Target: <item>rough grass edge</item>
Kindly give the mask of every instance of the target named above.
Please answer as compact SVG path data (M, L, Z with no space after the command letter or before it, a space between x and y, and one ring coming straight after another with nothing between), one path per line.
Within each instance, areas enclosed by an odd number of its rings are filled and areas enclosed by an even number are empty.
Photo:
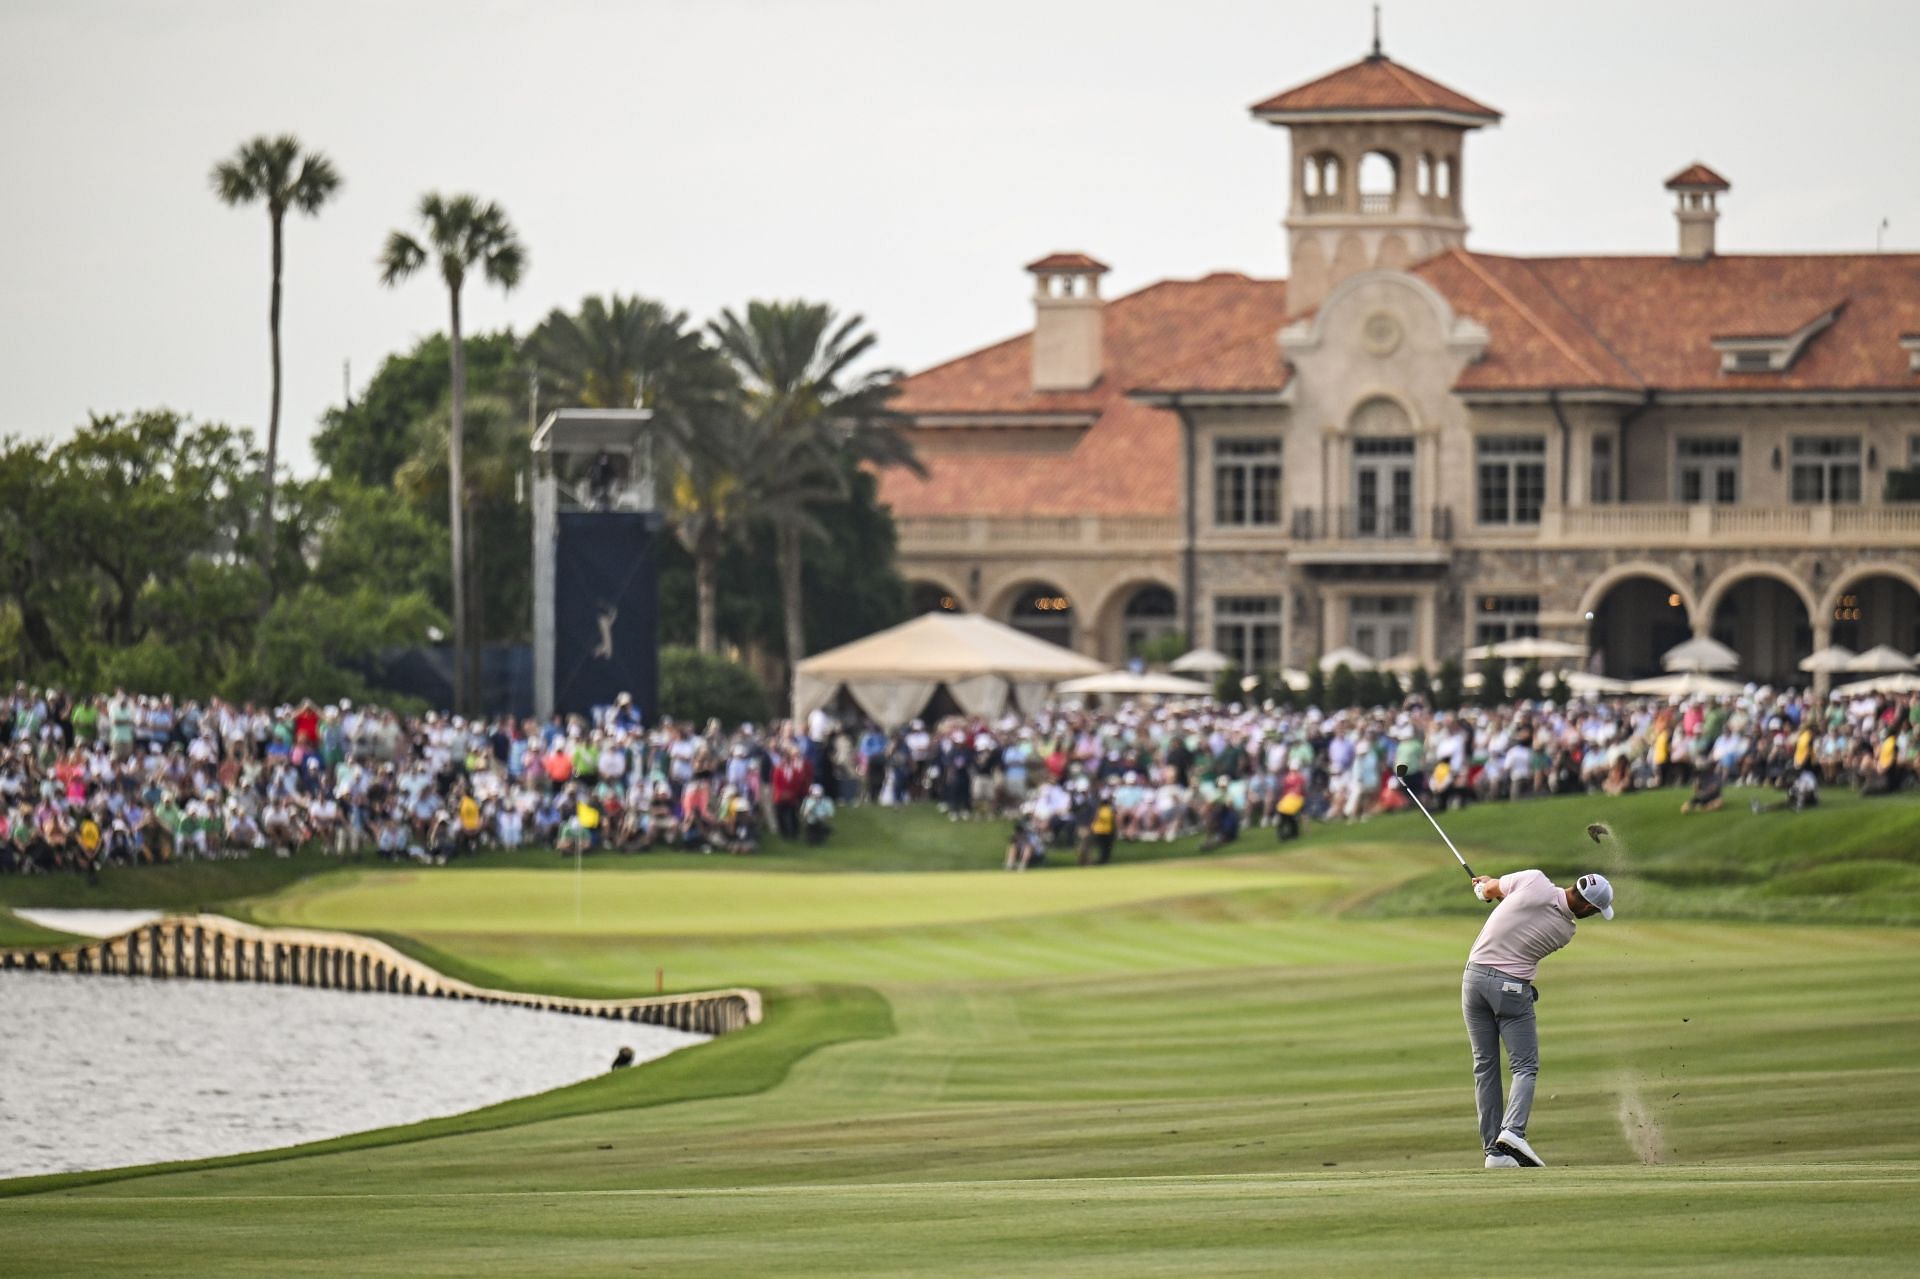
M764 1092L783 1082L794 1065L815 1051L841 1043L890 1037L896 1032L890 1004L878 991L862 986L811 985L763 991L766 1018L760 1023L630 1069L604 1074L576 1084L450 1116L280 1148L202 1159L0 1180L0 1198L35 1195L157 1175L249 1165L398 1145L594 1114Z

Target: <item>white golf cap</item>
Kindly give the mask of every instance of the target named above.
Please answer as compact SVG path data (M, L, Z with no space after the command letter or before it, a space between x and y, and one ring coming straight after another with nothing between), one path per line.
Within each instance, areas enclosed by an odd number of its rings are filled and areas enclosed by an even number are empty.
M1613 905L1614 893L1610 882L1602 875L1596 873L1581 876L1576 882L1576 891L1590 904L1598 908L1603 919L1611 920L1614 915Z

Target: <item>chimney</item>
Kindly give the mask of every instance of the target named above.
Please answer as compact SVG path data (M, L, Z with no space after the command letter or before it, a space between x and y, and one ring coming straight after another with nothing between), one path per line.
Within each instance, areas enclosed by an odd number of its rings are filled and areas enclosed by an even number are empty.
M1690 261L1705 261L1715 254L1715 225L1719 216L1716 203L1718 194L1730 190L1730 183L1703 163L1696 162L1667 181L1665 187L1677 193L1676 217L1678 225L1678 259Z
M1031 350L1032 387L1036 391L1077 391L1091 388L1101 377L1103 358L1103 302L1099 293L1099 278L1110 269L1088 255L1077 253L1055 253L1028 265L1026 270L1036 277L1035 318Z

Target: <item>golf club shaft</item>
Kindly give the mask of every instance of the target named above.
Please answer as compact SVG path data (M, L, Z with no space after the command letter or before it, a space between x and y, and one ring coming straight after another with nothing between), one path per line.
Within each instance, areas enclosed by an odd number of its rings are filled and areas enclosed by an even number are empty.
M1476 878L1470 867L1441 827L1420 801L1403 776L1396 775L1396 779L1402 787L1403 791L1422 813L1440 836L1471 879Z

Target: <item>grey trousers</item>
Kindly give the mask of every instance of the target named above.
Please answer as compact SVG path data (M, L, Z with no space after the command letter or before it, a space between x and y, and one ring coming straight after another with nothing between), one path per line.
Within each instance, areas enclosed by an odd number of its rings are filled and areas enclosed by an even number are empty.
M1479 1127L1484 1149L1490 1154L1503 1127L1524 1138L1534 1097L1538 1063L1538 1042L1533 995L1530 983L1484 966L1469 964L1462 975L1462 1009L1471 1045ZM1500 1045L1504 1041L1513 1085L1503 1108L1500 1072Z

